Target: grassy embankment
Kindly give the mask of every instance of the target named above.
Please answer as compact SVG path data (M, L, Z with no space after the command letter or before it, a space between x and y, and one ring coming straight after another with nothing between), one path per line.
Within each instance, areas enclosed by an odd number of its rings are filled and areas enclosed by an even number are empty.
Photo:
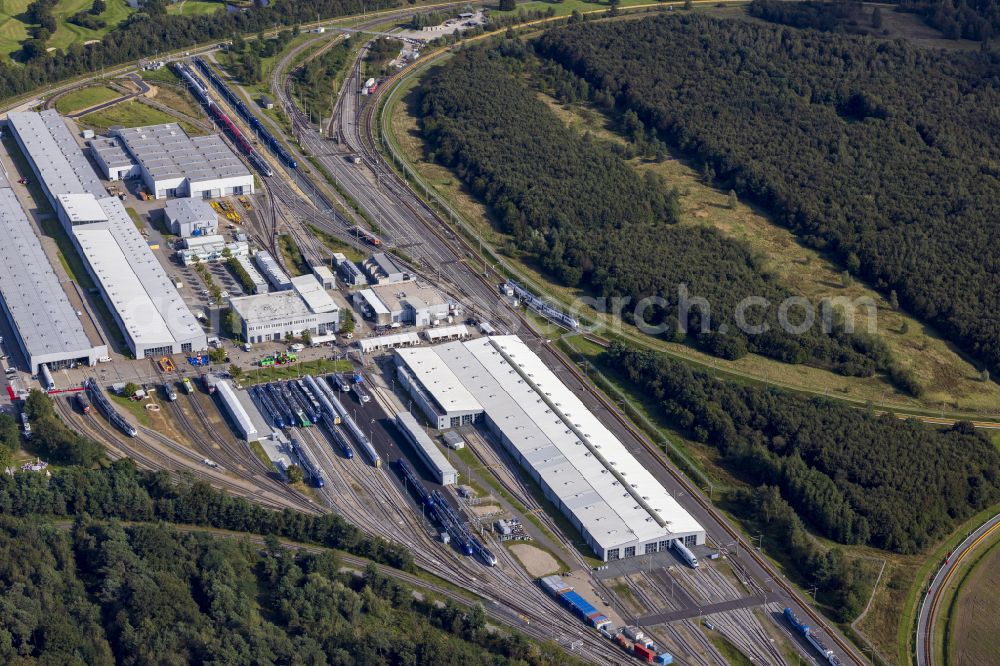
M117 125L131 127L170 123L177 123L188 135L197 136L205 133L186 121L180 120L169 114L135 100L130 100L114 106L81 116L78 120L78 125L82 128L92 129L98 133L106 133L109 128Z
M881 377L853 378L806 366L786 364L753 354L736 361L726 361L703 353L686 345L644 336L629 325L618 326L610 317L588 309L583 314L603 326L602 334L622 336L635 343L664 351L733 377L760 381L851 400L862 406L868 402L935 413L951 410L974 413L995 413L1000 400L1000 384L980 381L979 371L930 328L902 312L893 309L885 297L857 281L844 285L840 276L843 271L823 255L798 243L791 233L773 223L763 212L740 202L730 209L727 194L705 183L688 164L672 157L663 160L631 159L636 170L656 170L682 191L682 224L712 226L747 243L766 258L766 270L803 295L815 301L823 297L870 298L878 305L877 334L887 342L895 357L914 370L928 390L920 400L900 393ZM420 75L404 80L387 114L391 140L429 185L482 236L484 242L525 280L566 305L587 294L554 283L518 255L509 236L500 232L490 211L472 196L456 176L448 170L425 160L425 148L417 127L414 90L419 83ZM570 126L607 142L624 143L613 120L586 105L561 105L543 95L553 110ZM857 330L866 330L866 310L857 308Z

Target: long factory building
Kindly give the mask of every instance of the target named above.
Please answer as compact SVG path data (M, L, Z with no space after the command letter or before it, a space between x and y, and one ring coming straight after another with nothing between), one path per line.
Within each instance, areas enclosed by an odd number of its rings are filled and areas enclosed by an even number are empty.
M443 429L482 421L541 486L544 493L582 533L597 556L608 561L667 550L673 540L681 540L687 547L705 543L705 530L627 450L622 442L587 409L577 396L517 336L497 336L462 342L394 350L400 381L429 419Z
M75 363L93 365L108 353L106 344L92 344L85 331L83 325L54 271L6 174L0 172L0 233L4 240L4 248L0 255L0 269L5 277L0 282L0 304L13 329L15 338L29 364L31 374L39 373L42 363L54 370Z
M207 336L183 301L180 295L118 198L109 195L63 120L54 109L40 112L9 113L9 126L63 225L76 247L136 358L149 357L207 349Z

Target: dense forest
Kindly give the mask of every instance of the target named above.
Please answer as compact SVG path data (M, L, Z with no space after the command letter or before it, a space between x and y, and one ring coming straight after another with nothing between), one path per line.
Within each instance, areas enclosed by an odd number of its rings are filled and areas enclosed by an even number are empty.
M869 28L876 32L881 28L882 17L881 8L876 7L870 19L866 18L863 11L863 4L858 0L836 0L832 2L823 0L805 0L801 2L789 2L782 0L753 0L748 8L748 12L752 16L766 20L802 28L863 34L867 33Z
M995 110L1000 107L1000 63L986 53L951 53L919 49L902 42L886 42L685 14L618 23L588 23L548 31L535 46L542 55L574 71L623 110L632 110L672 146L711 169L720 185L732 188L773 212L776 218L809 243L838 257L845 267L886 291L895 290L903 307L941 328L945 335L987 363L995 376L1000 370L1000 291L997 287L998 255L990 249L1000 231L1000 139Z
M956 523L1000 499L1000 454L990 441L966 422L947 429L932 429L917 422L901 420L890 414L879 415L822 398L808 399L777 389L726 382L662 355L636 351L615 344L608 353L609 364L658 401L667 420L694 439L719 449L723 465L750 483L773 485L805 521L825 536L843 544L867 544L903 553L915 553L954 527Z
M1000 0L903 0L899 5L905 9L915 11L922 15L927 23L939 29L948 37L954 39L962 38L980 41L986 41L1000 36Z
M135 13L96 43L74 44L67 49L48 52L45 42L50 32L39 35L25 43L22 56L24 65L0 61L0 98L8 98L66 78L149 56L215 40L228 40L236 34L249 34L272 29L277 26L291 26L324 18L374 11L399 6L398 0L283 0L267 4L257 3L244 11L230 12L220 11L210 15L185 16L166 15L166 0L145 0L142 11ZM40 0L39 8L47 7L46 0Z
M72 517L86 514L94 518L142 521L162 521L204 526L263 535L272 535L344 550L401 569L412 569L412 555L405 547L369 536L333 513L314 516L290 510L279 512L267 509L241 498L232 497L202 481L193 481L165 472L140 472L131 459L120 459L104 469L91 470L74 467L54 470L51 475L28 473L0 476L0 514L21 517L33 516Z
M0 661L6 664L273 664L348 665L361 664L563 664L568 657L556 647L542 648L518 635L488 629L485 609L479 604L467 608L415 598L413 591L379 572L372 564L362 572L343 571L334 553L292 553L270 538L263 547L248 541L215 538L201 533L181 533L164 524L127 525L80 516L67 531L33 520L2 517L0 525L0 643Z
M492 207L506 232L511 233L519 250L538 261L542 268L569 286L582 286L605 298L630 297L626 315L645 297L659 297L665 300L643 312L645 322L662 326L664 337L683 340L682 327L706 351L725 358L738 358L750 350L793 363L810 363L852 375L869 375L890 365L889 355L879 341L860 335L848 335L836 326L829 336L817 325L800 334L788 333L777 322L777 304L792 293L760 271L759 261L745 244L728 239L713 229L677 225L677 193L651 171L641 176L605 145L566 127L524 82L525 71L538 65L520 42L509 38L495 51L478 48L462 51L422 83L420 105L421 128L430 148L430 157L453 169L472 190ZM763 297L776 305L747 311L749 325L766 325L769 331L749 336L732 322L740 300L749 296ZM690 298L705 298L709 307L680 308L680 288L686 288Z

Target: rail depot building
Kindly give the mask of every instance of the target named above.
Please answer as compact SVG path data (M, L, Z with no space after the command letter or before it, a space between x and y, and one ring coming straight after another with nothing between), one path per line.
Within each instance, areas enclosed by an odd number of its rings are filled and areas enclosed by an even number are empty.
M230 305L241 323L241 338L250 343L258 343L283 340L286 335L299 336L307 329L314 336L325 335L336 331L339 324L339 307L315 276L309 274L290 279L291 290L262 293L230 299Z
M118 198L109 195L63 120L53 109L40 112L9 113L8 124L65 229L84 260L84 264L125 336L126 343L136 358L152 357L207 349L207 336L183 301L179 293Z
M546 495L579 530L600 559L609 561L667 550L675 539L689 546L705 544L705 530L632 455L628 450L517 336L498 336L426 347L395 349L398 378L430 421L440 429L481 422L491 431L539 484Z
M92 344L49 261L30 223L27 215L6 177L0 171L0 233L4 240L4 248L0 255L0 264L6 277L0 283L0 304L13 329L16 340L28 362L32 374L39 373L42 364L55 369L75 363L95 365L98 359L107 355L107 345Z
M92 145L92 149L107 178L124 173L131 175L137 172L154 198L177 197L211 198L254 193L254 176L218 134L190 137L175 122L158 125L113 130L113 135L136 166L134 170L122 163L122 153L104 141Z

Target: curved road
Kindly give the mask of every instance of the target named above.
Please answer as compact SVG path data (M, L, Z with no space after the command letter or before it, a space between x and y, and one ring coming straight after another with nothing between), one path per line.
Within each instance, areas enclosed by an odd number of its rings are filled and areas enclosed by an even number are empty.
M917 635L916 656L918 666L933 666L935 657L933 646L935 625L940 602L949 583L961 564L975 549L983 544L993 534L1000 530L1000 514L997 514L967 537L949 556L932 580L920 607L917 624Z

